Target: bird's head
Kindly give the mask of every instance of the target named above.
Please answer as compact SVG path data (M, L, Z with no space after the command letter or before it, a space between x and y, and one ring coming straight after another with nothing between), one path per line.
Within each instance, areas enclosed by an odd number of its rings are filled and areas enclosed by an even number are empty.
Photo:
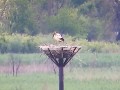
M58 32L54 31L53 34L53 36Z
M53 33L56 34L58 32L54 31Z

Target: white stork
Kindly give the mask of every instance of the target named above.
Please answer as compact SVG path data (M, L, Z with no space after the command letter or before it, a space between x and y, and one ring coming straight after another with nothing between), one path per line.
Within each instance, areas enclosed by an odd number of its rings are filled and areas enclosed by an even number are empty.
M64 39L61 34L57 33L58 32L54 32L53 35L53 39L59 42L64 42Z

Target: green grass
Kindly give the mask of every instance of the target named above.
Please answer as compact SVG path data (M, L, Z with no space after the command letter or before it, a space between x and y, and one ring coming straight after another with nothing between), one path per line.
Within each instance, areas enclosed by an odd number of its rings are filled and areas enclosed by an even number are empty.
M92 66L99 67L119 67L120 65L120 54L118 53L81 53L79 52L73 59L71 62L73 63L71 63L74 67L78 66L77 67L82 65L84 67L94 67Z
M54 74L48 73L44 74L46 73L40 73L38 74L24 74L17 76L19 77L14 77L10 75L8 76L2 74L1 76L0 74L0 90L58 90L58 76ZM85 79L83 80L77 79L74 77L68 78L66 73L64 82L65 84L65 90L120 90L120 79L118 80L114 80L100 79L96 79L96 78L89 80Z
M65 67L64 72L64 78L65 90L120 90L120 57L119 53L78 53L69 64ZM53 71L49 71L49 70L47 72L25 72L18 73L18 76L13 78L12 73L7 72L3 73L5 72L0 73L0 90L58 90L58 71L57 74L53 74ZM29 68L29 71L33 68L32 64L36 63L35 65L38 63L42 64L46 61L47 57L42 54L43 55L37 54L12 54L12 55L16 61L18 59L22 60L22 65L31 65L31 68ZM2 66L0 69L3 67L9 66L9 64L4 64L7 62L11 59L11 54L1 54L0 57L0 66ZM92 65L94 66L95 63L95 67L92 67ZM47 67L49 68L49 66L45 66ZM22 67L23 66L19 67L22 68Z
M57 86L56 79L58 78L55 79L54 75L40 74L29 74L31 75L25 74L27 75L19 75L18 77L14 77L10 75L11 76L0 75L0 88L1 88L0 90L42 90L42 88L48 88L47 85L47 84L52 88L51 86L56 85L57 88Z
M119 67L120 65L120 57L119 53L81 53L79 52L73 59L71 62L72 62L71 65L72 66L74 67L78 67L82 65L84 67L89 67L93 66L98 67ZM48 57L44 55L41 53L36 53L32 54L1 54L0 57L0 65L1 65L5 63L10 61L11 60L11 56L16 60L21 60L22 62L22 64L28 64L37 63L41 64L47 61Z
M46 61L47 57L41 53L36 54L38 53L28 54L16 54L12 53L14 54L11 53L9 54L0 54L0 64L2 64L6 62L9 62L11 59L12 58L16 60L20 60L25 64L29 64L35 62L41 63L44 62L45 59Z

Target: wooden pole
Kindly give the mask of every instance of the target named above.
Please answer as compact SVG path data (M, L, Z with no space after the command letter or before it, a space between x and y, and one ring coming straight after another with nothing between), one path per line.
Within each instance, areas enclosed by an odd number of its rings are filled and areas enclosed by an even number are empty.
M63 70L63 66L60 66L59 69L59 90L64 90L64 77Z
M49 45L47 46L40 46L40 47L49 58L58 66L59 70L59 90L64 90L64 68L65 66L72 58L81 48L80 46L62 46L56 45L58 46L53 45Z

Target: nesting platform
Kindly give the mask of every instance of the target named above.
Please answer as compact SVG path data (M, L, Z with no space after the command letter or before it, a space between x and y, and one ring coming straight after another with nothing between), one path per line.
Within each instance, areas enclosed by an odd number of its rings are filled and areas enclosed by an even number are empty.
M64 67L72 58L81 48L81 46L59 46L51 45L49 46L40 46L40 47L49 58L59 67L63 66Z
M64 90L64 76L63 69L65 66L72 58L81 48L81 46L59 46L53 45L50 45L46 46L40 46L40 50L41 48L47 56L59 67L59 90Z

